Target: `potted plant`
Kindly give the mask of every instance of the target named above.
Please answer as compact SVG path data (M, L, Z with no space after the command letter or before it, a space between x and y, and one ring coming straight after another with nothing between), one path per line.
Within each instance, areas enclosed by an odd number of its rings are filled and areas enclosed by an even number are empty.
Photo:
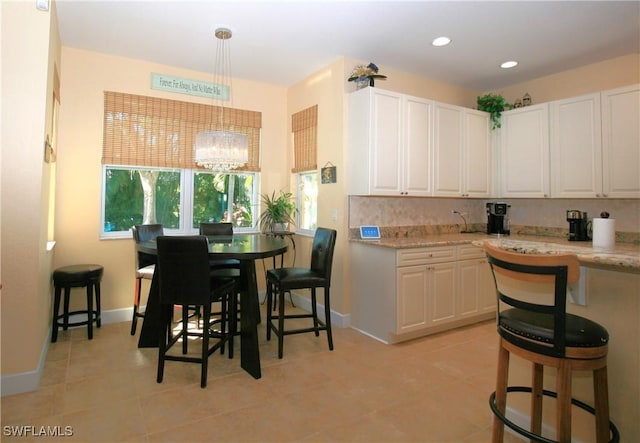
M379 69L374 63L370 63L366 66L362 65L356 65L347 81L355 81L357 85L357 89L361 89L363 87L369 86L374 87L374 81L376 78L381 79L386 79L386 76L378 73Z
M267 194L262 194L261 196L264 209L258 220L258 224L262 232L277 232L288 231L289 224L295 224L295 216L298 211L292 193L281 191L276 195L275 190L271 195Z
M501 95L493 94L487 94L482 96L478 96L477 99L478 110L479 110L491 113L492 129L501 128L501 113L505 110L513 109L513 105L506 103L504 99Z

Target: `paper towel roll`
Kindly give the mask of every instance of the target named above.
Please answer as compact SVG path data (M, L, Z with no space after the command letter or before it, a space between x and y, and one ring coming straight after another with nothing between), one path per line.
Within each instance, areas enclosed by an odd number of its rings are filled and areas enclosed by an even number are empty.
M593 218L593 248L596 249L606 251L612 251L615 246L615 219L603 218Z

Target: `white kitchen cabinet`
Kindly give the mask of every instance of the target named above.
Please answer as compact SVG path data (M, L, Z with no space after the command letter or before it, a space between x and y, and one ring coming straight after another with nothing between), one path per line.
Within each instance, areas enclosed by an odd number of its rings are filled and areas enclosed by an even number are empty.
M383 90L376 88L365 88L350 94L349 100L348 156L349 172L347 176L347 186L349 194L359 195L426 196L432 194L431 164L432 122L433 103L431 101Z
M602 151L600 94L596 93L552 102L550 104L551 196L561 198L594 198L602 196Z
M556 101L550 104L551 162L551 196L562 198L596 198L600 197L623 198L640 198L640 93L640 87L636 85L628 87Z
M401 249L386 248L364 243L351 243L352 266L351 285L352 309L352 326L361 331L386 343L398 342L491 318L495 315L495 291L488 264L483 257L483 250L470 245Z
M491 140L489 114L484 112L436 102L434 110L434 195L439 196L470 197L489 197L491 190Z
M614 198L640 198L640 85L635 85L601 92L602 116L603 183L603 196Z
M500 157L501 178L500 182L501 190L500 197L548 197L550 189L549 176L549 117L548 104L544 103L516 109L502 113L501 130Z

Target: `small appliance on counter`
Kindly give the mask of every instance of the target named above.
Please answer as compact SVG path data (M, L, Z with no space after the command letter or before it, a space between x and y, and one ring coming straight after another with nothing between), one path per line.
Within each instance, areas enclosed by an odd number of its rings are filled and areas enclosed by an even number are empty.
M569 234L568 241L589 241L590 239L588 230L589 224L587 213L582 211L576 210L571 209L566 211L566 218L569 223Z
M487 218L488 216L487 225L487 234L493 234L508 235L510 234L509 225L509 218L508 214L510 206L509 204L502 202L490 203L492 202L486 204Z

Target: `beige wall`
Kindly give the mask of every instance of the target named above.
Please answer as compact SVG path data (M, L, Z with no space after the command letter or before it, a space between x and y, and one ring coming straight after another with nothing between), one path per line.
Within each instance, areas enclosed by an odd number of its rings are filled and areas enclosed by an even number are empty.
M52 131L53 66L60 63L60 45L54 7L51 11L38 11L31 2L1 2L2 38L2 120L1 227L2 262L1 275L1 341L2 394L10 393L14 390L35 389L39 382L39 376L32 372L38 365L46 348L51 302L51 255L47 250L49 218L49 193L54 165L44 162L44 141ZM30 373L13 386L11 374Z
M640 82L640 54L631 54L625 56L612 59L532 80L501 89L497 92L502 94L508 103L513 103L516 99L521 98L527 92L531 95L533 103L542 103L620 87Z
M62 104L59 123L59 144L56 198L56 242L55 265L60 266L73 263L100 263L105 269L102 285L102 310L129 309L132 303L134 280L134 266L133 243L131 239L100 240L102 126L103 112L103 92L107 90L210 104L210 99L182 95L150 89L150 74L154 72L193 79L212 81L212 74L182 70L171 67L64 47L62 51ZM262 112L262 189L287 189L289 176L287 166L281 160L286 157L286 89L234 78L233 107Z

